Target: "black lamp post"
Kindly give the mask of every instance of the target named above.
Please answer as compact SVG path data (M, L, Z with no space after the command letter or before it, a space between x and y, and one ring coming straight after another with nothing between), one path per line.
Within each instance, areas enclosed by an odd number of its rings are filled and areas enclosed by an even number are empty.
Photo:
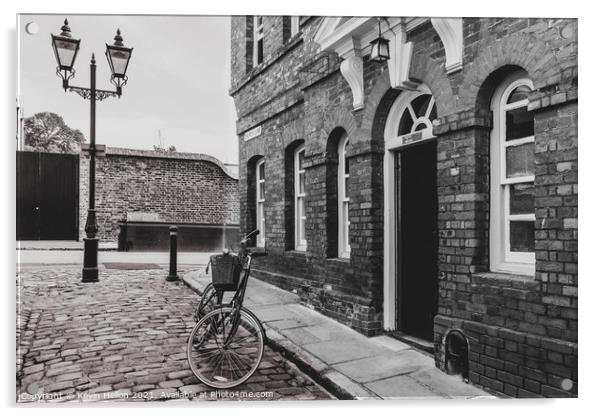
M68 81L76 75L73 67L80 43L80 39L73 39L66 18L61 29L61 34L57 36L52 35L52 45L58 65L56 72L62 78L64 90L78 93L82 98L90 100L90 143L89 147L90 157L89 182L89 208L85 227L86 237L84 241L84 261L82 275L82 282L98 282L98 242L97 233L98 229L95 206L95 167L96 149L95 136L96 114L96 102L109 97L121 97L122 88L127 82L126 72L133 48L127 48L123 46L123 41L119 29L114 39L114 45L106 45L106 54L111 70L111 81L116 87L115 91L100 90L96 88L96 63L94 54L92 54L90 65L90 88L85 88L70 86Z

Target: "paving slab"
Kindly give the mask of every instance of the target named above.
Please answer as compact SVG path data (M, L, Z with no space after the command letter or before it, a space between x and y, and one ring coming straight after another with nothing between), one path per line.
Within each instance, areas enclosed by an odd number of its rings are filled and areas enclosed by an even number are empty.
M322 340L314 335L311 331L311 327L306 327L301 327L289 329L284 329L281 331L283 336L287 338L296 344L301 345L320 342Z
M363 342L365 337L350 328L343 325L329 318L323 317L324 321L316 325L309 325L305 328L311 332L313 336L317 337L321 342L344 338L354 342Z
M380 397L384 399L426 399L446 398L426 386L421 384L407 375L403 375L401 376L396 376L388 379L380 380L371 383L367 383L366 387L375 393Z
M393 351L400 351L410 349L409 345L394 338L386 335L376 336L371 338L371 341L383 346Z
M476 398L490 396L488 395L484 395L482 390L475 387L467 383L463 382L460 375L452 376L446 374L436 368L424 369L408 375L414 380L423 385L427 385L434 391L446 396L454 398Z
M412 349L408 349L397 353L384 354L356 360L341 364L333 365L335 369L349 377L363 384L381 379L388 378L399 375L403 375L411 373L426 367L435 367L432 358L426 356Z
M337 339L335 340L305 345L304 348L313 355L325 362L331 365L358 359L387 353L388 351L382 347L370 344L359 344L347 339Z
M296 294L282 290L274 286L258 280L253 278L249 283L248 288L250 288L245 300L248 307L259 306L263 306L275 304L281 305L284 304L297 304L300 300Z

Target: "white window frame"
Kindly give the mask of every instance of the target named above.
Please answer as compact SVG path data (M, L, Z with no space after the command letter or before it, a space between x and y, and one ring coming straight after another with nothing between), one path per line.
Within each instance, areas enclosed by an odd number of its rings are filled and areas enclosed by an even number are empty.
M264 39L264 27L263 16L253 16L253 66L258 66L261 62L258 62L259 55L258 50L259 40ZM262 63L266 59L262 52ZM265 50L265 44L263 44L261 49ZM259 22L261 17L261 23Z
M260 232L256 241L256 245L259 247L265 247L265 190L265 158L262 158L257 162L256 167L256 222L257 228ZM264 176L262 179L260 175L261 167L262 165L264 169ZM263 183L264 189L264 193L262 197L260 190Z
M290 16L290 30L291 38L293 37L299 32L300 28L300 16Z
M337 175L338 187L337 185L338 193L338 255L342 258L349 258L351 250L349 236L350 223L349 216L349 195L346 194L346 183L349 179L349 173L346 172L346 147L349 143L349 139L346 135L340 139L338 150L338 170Z
M535 272L535 252L510 252L510 221L535 221L535 213L529 214L510 214L510 185L522 183L534 183L534 175L528 175L520 177L506 178L506 154L507 148L528 143L534 143L534 136L506 141L506 130L505 115L507 111L528 105L528 98L507 105L508 96L518 87L524 85L533 90L533 84L523 71L509 77L499 86L493 96L491 106L493 114L493 127L491 133L490 152L491 160L490 164L491 188L490 235L490 271L534 276Z
M306 207L305 203L306 193L306 181L303 187L304 192L301 192L300 177L305 174L305 169L302 168L300 161L300 154L305 151L305 145L300 145L294 152L294 212L295 230L294 234L295 240L295 250L300 251L307 251L306 228ZM301 216L300 206L303 206L303 213Z

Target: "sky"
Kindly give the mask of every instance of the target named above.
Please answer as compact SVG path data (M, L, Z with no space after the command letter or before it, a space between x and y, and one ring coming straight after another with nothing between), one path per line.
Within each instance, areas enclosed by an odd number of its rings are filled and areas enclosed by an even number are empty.
M237 163L238 158L234 103L228 92L230 85L230 16L130 16L108 15L44 15L24 14L18 19L19 53L19 98L24 118L39 112L54 112L62 116L69 127L81 130L89 142L90 109L89 101L72 92L64 92L60 79L56 74L56 61L52 50L50 34L59 34L64 18L68 19L73 37L81 40L80 49L75 62L76 75L69 83L74 86L89 87L91 54L95 53L97 64L97 88L114 90L110 80L110 71L105 55L105 43L112 44L117 28L121 29L124 45L134 48L127 72L129 80L121 98L109 98L97 103L96 142L111 147L150 149L159 144L161 135L164 147L175 146L177 151L209 154L227 163ZM30 22L37 24L38 32L32 35L25 29Z

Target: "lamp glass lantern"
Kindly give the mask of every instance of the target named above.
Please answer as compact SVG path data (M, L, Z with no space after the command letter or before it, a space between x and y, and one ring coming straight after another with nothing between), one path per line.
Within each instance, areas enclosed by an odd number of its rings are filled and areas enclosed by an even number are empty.
M118 29L115 37L115 41L113 45L106 44L106 55L113 77L122 79L126 78L126 72L133 49L134 48L128 48L123 46L122 38Z
M390 59L389 40L382 37L380 23L380 18L378 22L379 30L379 36L375 40L371 41L371 47L370 60L376 62L382 63Z
M79 50L81 40L72 38L67 20L65 20L65 25L61 28L62 32L59 36L51 34L52 40L52 45L55 55L56 60L60 70L68 71L72 71L77 54Z

